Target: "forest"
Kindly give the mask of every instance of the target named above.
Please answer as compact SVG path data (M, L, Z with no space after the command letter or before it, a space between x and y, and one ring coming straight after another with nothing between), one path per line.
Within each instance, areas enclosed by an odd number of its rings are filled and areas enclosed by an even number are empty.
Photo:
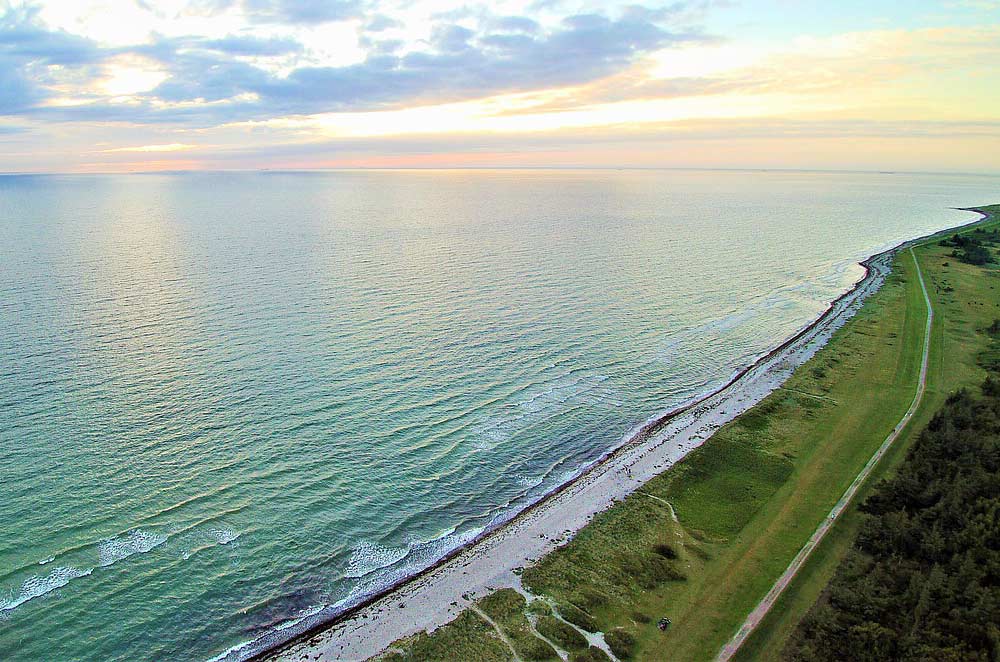
M1000 426L1000 380L990 375L976 394L963 389L950 397L921 435L894 476L882 482L860 508L867 516L854 545L821 597L790 639L785 657L792 660L1000 660Z

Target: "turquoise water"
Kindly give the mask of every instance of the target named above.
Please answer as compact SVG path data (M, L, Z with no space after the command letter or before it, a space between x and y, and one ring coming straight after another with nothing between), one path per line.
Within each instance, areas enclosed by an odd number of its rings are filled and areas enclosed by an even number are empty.
M615 446L637 423L715 386L812 319L863 273L854 262L890 244L975 217L947 208L997 202L1000 179L974 176L741 172L439 171L31 177L0 177L0 655L9 660L208 659L323 605L344 605L432 561L548 491Z

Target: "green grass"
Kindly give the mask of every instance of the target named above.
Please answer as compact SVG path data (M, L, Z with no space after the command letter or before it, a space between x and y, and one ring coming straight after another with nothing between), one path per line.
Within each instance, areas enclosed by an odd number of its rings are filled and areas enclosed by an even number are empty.
M432 660L438 660L442 662L466 662L471 659L480 662L505 662L512 659L508 648L495 634L492 627L471 610L465 610L452 622L436 630L431 634L421 633L394 643L387 654L382 657L387 662L412 662Z
M523 579L531 589L587 609L604 633L621 626L636 636L635 659L711 659L769 587L908 407L919 368L919 345L924 317L907 313L923 303L910 266L903 261L881 291L813 360L781 389L718 433L676 467L649 482L641 491L601 515L575 539L524 572ZM646 555L657 541L673 540L681 552L677 561L687 580L645 585L621 570L624 555ZM670 522L669 509L648 494L673 504L680 524ZM674 623L667 633L660 632L655 622L665 615ZM585 600L584 589L595 591L606 600Z
M930 242L914 250L921 266L935 313L926 393L920 409L907 429L880 464L856 499L855 504L862 502L879 479L889 476L902 461L910 445L952 391L980 383L984 377L983 358L998 344L980 331L1000 316L1000 299L996 290L1000 282L1000 271L962 264L949 256L951 250ZM780 660L785 644L799 622L816 600L852 544L861 523L861 514L853 506L845 512L755 632L745 643L736 659L741 661L756 660ZM1000 227L995 220L986 227ZM1000 212L1000 206L993 206L994 213Z
M480 608L501 628L510 640L521 659L528 661L559 660L557 653L553 648L535 635L525 614L527 603L524 597L512 589L501 589L484 598L479 604Z
M606 640L636 660L711 660L781 573L907 409L915 389L921 357L925 307L910 254L902 253L884 287L781 389L725 427L675 467L647 483L638 492L599 515L568 543L523 572L526 587L552 600L561 616L587 630L604 632ZM981 362L990 340L979 331L1000 315L995 288L1000 280L947 256L951 249L929 244L916 250L936 311L925 401L909 429L920 429L951 389L983 380ZM824 542L744 651L745 659L778 659L785 639L814 600L852 540L858 515L851 509ZM431 642L440 636L443 642L436 654L459 649L467 659L486 660L477 649L456 647L453 625L462 628L471 646L484 646L496 634L467 619L467 611L452 624L406 644L414 659L456 659L431 655ZM900 460L910 439L905 434L878 470L883 473ZM665 633L656 626L662 616L674 623ZM514 620L504 620L503 629L513 641ZM598 653L576 650L575 659L588 659ZM679 520L671 519L671 505Z
M394 643L390 652L382 658L392 662L412 662L432 660L463 662L483 660L487 661L512 659L510 648L499 636L494 628L475 609L466 609L453 621L430 634L421 633ZM511 589L500 589L477 602L475 606L500 628L521 659L527 662L555 662L560 659L556 651L547 643L536 635L527 617L526 613L546 613L547 609L539 609L535 604L530 608L522 595ZM582 634L568 628L584 642L567 650L585 650L588 644ZM550 616L542 616L565 627L569 627Z
M553 616L544 616L538 619L537 626L538 632L555 643L565 651L585 651L589 646L587 639L576 629Z

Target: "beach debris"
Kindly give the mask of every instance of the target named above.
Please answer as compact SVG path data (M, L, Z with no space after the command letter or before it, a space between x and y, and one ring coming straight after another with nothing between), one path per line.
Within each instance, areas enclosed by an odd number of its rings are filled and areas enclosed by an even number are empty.
M671 619L664 617L658 621L657 626L660 630L665 632L669 629L671 625Z

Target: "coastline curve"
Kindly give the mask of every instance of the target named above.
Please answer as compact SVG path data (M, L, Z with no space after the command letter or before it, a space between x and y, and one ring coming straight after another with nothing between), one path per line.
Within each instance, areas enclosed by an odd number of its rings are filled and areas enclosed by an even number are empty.
M977 208L962 208L981 218L900 243L860 262L865 274L810 323L733 375L723 386L650 418L632 430L621 443L562 484L556 486L516 512L509 513L469 541L453 549L422 570L391 583L375 593L331 606L326 606L281 625L258 638L233 647L212 660L230 661L298 659L306 651L325 659L366 659L383 651L396 639L449 622L470 602L496 588L519 583L515 570L540 558L580 530L596 514L621 499L704 443L718 428L756 404L788 379L794 370L819 350L834 332L857 312L866 298L878 290L889 273L896 252L947 233L974 226L990 219L989 214Z

